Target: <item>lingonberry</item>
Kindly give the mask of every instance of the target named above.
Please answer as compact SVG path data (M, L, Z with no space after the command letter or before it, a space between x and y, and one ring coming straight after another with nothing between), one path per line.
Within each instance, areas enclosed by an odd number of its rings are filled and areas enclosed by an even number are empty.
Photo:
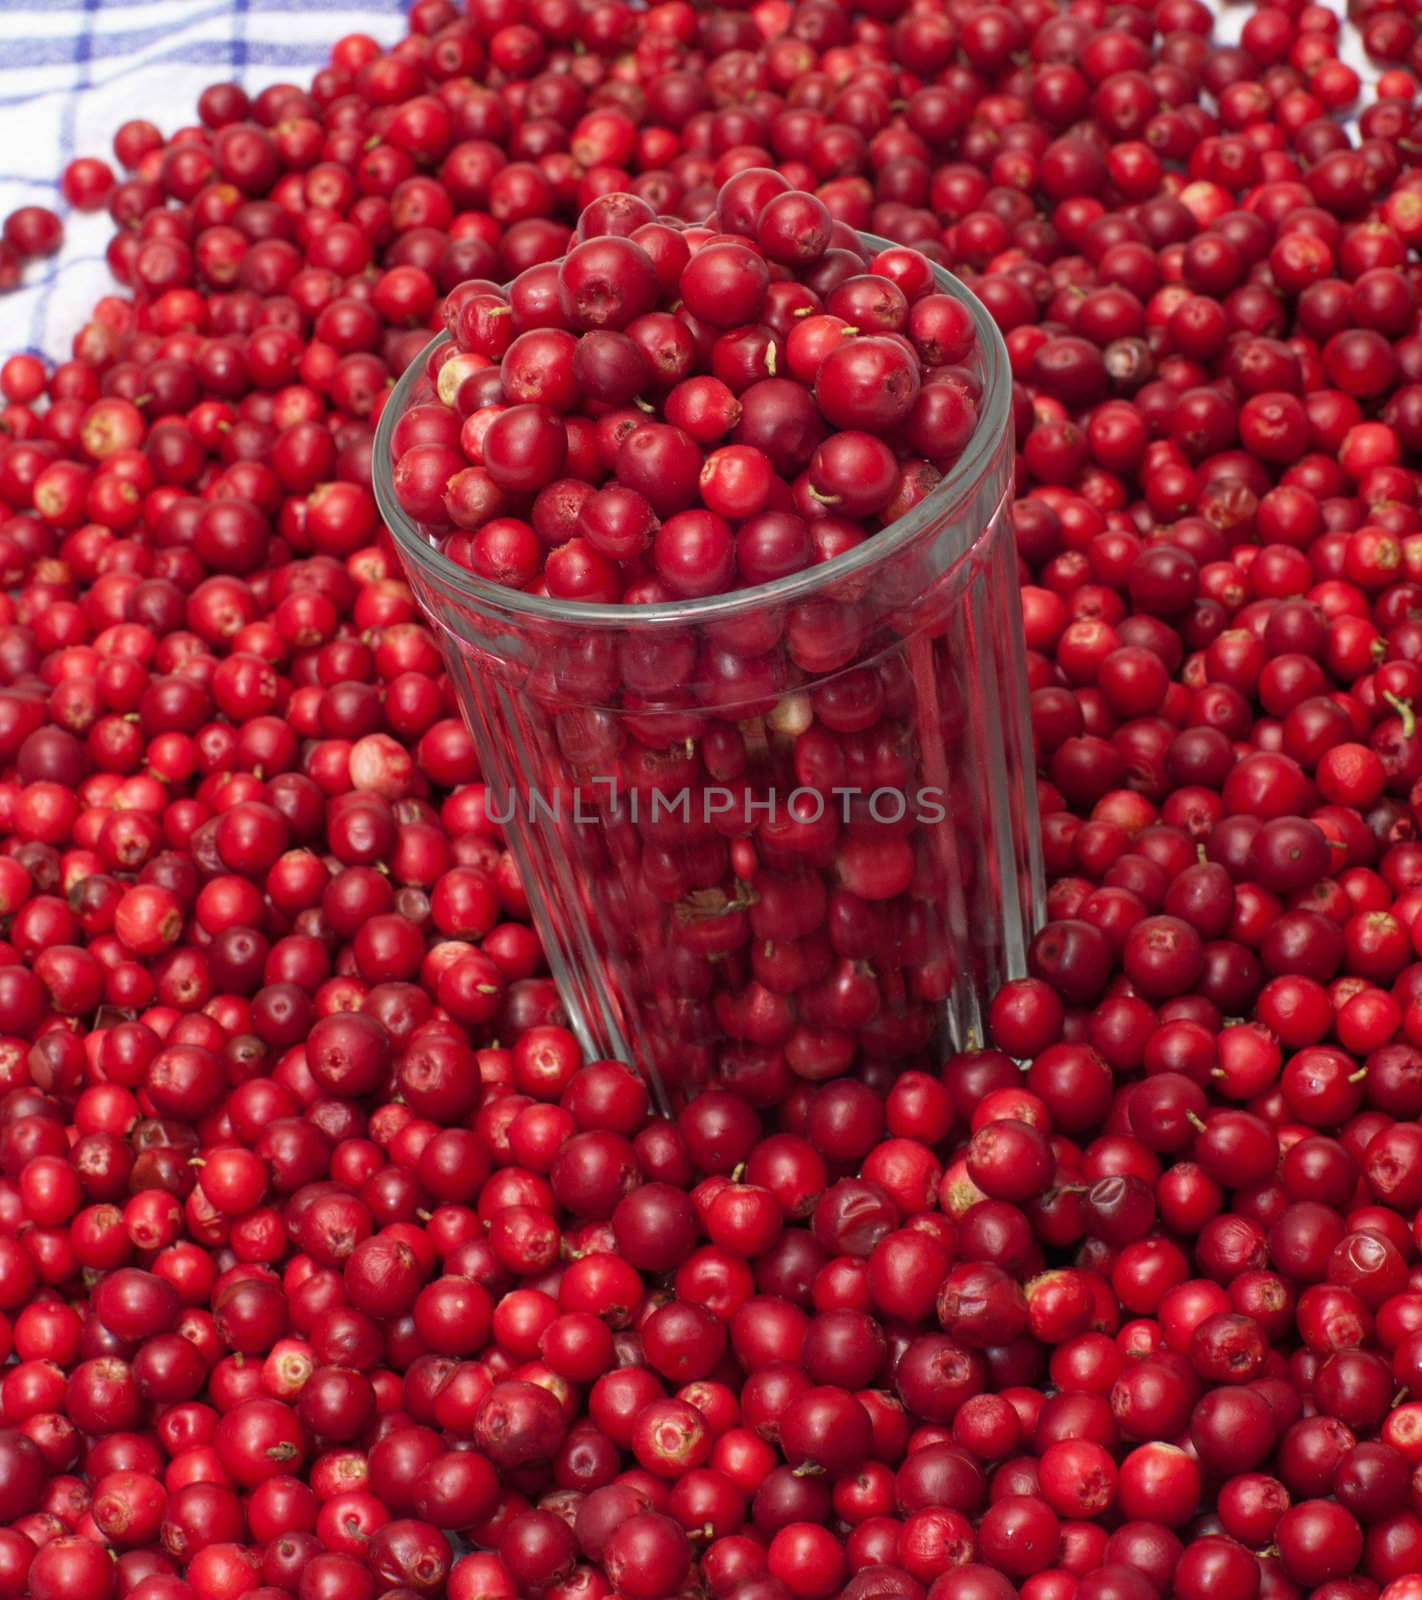
M1309 1592L1338 1600L1413 1581L1416 1348L1419 855L1414 830L1419 356L1409 254L1422 238L1405 152L1410 79L1390 68L1354 134L1328 119L1360 92L1327 12L1262 9L1223 47L1192 0L1165 0L1153 35L1078 15L801 10L789 21L651 7L418 3L393 51L353 34L306 90L213 87L174 140L136 121L114 140L124 180L83 157L60 180L75 208L109 205L117 279L52 372L33 355L3 364L0 1033L0 1356L10 1353L0 1454L0 1588L162 1597L560 1594L969 1597ZM662 1105L631 1067L584 1059L527 920L540 895L503 850L502 775L482 774L436 649L377 524L376 479L476 583L522 590L521 604L712 602L855 552L917 506L993 416L973 317L933 277L938 260L964 270L1006 335L1018 477L1016 571L966 558L944 581L1020 587L1050 898L1018 976L982 1008L994 1050L940 1050L930 1016L984 983L949 954L950 924L990 937L993 870L858 808L599 829L599 865L636 864L617 915L660 960L651 990L684 1073ZM852 574L841 594L690 634L636 619L523 663L567 769L649 793L778 773L818 794L905 792L945 727L955 809L981 805L969 727L984 718L982 646L928 672L898 642L934 585L896 595L891 640ZM54 214L28 207L7 222L0 285L60 239ZM431 394L395 419L395 460L375 460L374 422L409 365ZM1403 64L1407 18L1364 16L1366 48ZM1023 850L1034 818L1000 819Z

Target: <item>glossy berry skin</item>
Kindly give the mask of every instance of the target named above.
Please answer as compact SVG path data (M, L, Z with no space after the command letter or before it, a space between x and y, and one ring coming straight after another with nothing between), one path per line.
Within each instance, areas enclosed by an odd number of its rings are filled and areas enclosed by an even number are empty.
M1153 1600L1416 1600L1422 1323L1421 846L1422 347L1417 337L1416 30L1404 10L1256 6L1223 43L1194 0L1163 0L1147 19L1019 5L754 8L416 0L398 44L348 34L307 84L213 84L165 130L139 118L57 176L66 206L108 213L110 292L75 313L71 343L0 360L0 1591L45 1600L469 1600L527 1594L558 1600ZM729 814L599 815L566 919L511 851L499 770L459 719L462 688L518 703L520 771L546 750L556 782L730 795ZM663 1081L602 1051L535 926L610 955L671 1042ZM1041 846L1041 911L993 994L1003 867ZM29 203L4 220L0 290L62 246L61 217ZM924 778L953 798L942 833L817 797L902 795ZM945 558L902 586L859 570L901 539ZM519 612L513 673L507 639L470 641L472 592ZM1010 378L985 393L990 339L937 265L966 282L1001 335ZM424 562L449 559L464 600L432 619ZM1036 774L1036 807L997 800L992 765ZM783 816L735 815L751 784L799 795ZM958 481L994 450L1002 489L981 507ZM1011 477L1012 544L977 539ZM1019 738L996 711L994 678L1027 704ZM522 621L552 606L576 620L555 640Z

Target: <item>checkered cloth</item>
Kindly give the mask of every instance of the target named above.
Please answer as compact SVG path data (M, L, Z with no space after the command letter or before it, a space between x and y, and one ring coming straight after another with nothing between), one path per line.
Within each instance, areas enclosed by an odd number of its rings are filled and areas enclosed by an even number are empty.
M205 85L236 79L251 93L277 81L307 85L339 37L360 31L388 46L402 35L405 0L0 0L0 217L21 204L46 204L65 214L66 242L59 257L27 266L23 288L0 298L0 357L26 348L62 359L95 300L114 289L102 254L113 229L106 212L88 215L70 212L58 197L55 180L77 154L112 159L111 136L124 121L143 116L167 131L196 122L195 101Z

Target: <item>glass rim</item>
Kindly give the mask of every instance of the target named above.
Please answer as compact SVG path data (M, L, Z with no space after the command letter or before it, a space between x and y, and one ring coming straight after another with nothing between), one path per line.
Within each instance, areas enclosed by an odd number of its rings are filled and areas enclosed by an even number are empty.
M395 428L425 376L428 355L452 338L446 331L433 336L388 394L377 423L373 447L373 485L379 511L403 559L409 560L435 589L453 596L481 615L528 623L624 628L632 624L703 625L727 620L757 607L811 600L846 581L867 575L903 550L948 508L967 497L983 478L1006 437L1011 418L1011 372L1003 336L982 302L955 276L933 262L937 287L963 304L971 316L983 354L985 372L979 422L965 450L937 485L912 509L847 552L779 579L710 596L637 605L567 600L538 596L481 578L439 552L399 505L394 492L391 444ZM953 561L961 559L987 530L989 518L954 550ZM877 250L901 247L886 239L863 231L858 236Z

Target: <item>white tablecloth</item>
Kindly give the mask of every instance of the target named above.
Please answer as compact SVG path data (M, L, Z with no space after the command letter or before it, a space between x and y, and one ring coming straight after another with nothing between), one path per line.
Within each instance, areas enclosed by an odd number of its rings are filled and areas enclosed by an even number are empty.
M59 199L55 182L68 161L80 154L112 159L111 136L125 120L147 117L166 131L195 122L197 94L213 81L236 80L252 92L279 80L305 85L328 59L331 44L345 34L363 31L388 46L403 34L403 0L0 0L0 217L22 204L47 204L65 215L67 239L59 257L27 266L23 288L0 298L0 356L27 348L61 358L95 300L114 287L102 255L113 228L106 212L87 215L70 212Z

